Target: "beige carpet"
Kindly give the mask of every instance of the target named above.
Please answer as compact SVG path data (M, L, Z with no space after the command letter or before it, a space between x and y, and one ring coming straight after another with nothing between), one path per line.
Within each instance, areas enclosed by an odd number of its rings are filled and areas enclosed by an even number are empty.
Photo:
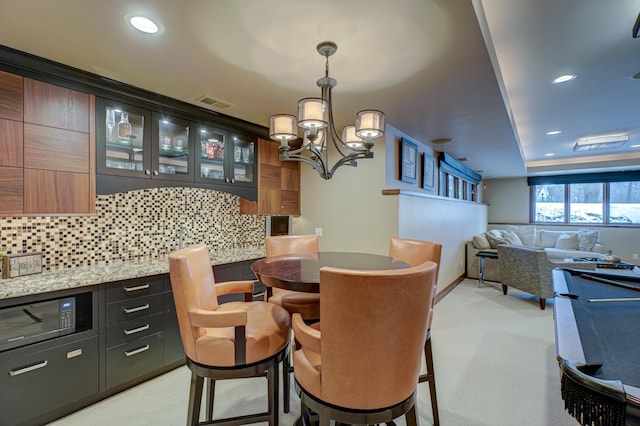
M545 311L540 311L536 297L511 289L508 296L503 296L498 284L491 283L481 286L474 280L465 280L436 306L432 334L440 417L442 426L574 426L578 423L564 411L560 393L559 373L555 357L553 318L553 303L549 300ZM190 373L185 366L137 387L133 388L53 423L58 426L93 425L185 425ZM217 385L216 416L236 415L266 408L266 379L246 379L222 382ZM422 383L418 389L420 424L427 425L432 423L428 384ZM292 425L299 414L299 401L295 395L291 402L292 410L288 415L281 414L281 425ZM397 425L404 425L404 418L396 420Z

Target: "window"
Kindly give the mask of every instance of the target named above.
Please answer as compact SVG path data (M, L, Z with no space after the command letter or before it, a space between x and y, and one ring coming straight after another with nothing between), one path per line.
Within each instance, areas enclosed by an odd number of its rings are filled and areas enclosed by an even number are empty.
M610 196L609 205L609 223L614 223L618 224L631 223L636 224L640 223L640 182L611 182L609 185Z
M608 224L617 224L640 225L640 172L609 173L540 177L529 177L531 204L531 221L537 223Z
M449 155L441 152L438 155L440 170L440 176L439 195L443 196L471 201L478 201L478 197L477 193L479 184L481 180L481 176L477 173L471 170Z
M570 202L569 204L570 208L570 223L603 223L603 183L588 183L584 184L569 184Z
M540 185L532 187L535 194L535 200L533 204L535 207L535 218L534 222L565 222L565 189L564 185L557 185L551 184L549 185Z

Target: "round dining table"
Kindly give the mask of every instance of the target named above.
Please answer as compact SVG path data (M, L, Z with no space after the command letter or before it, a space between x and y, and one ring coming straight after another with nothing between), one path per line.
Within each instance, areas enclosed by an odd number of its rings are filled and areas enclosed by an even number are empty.
M354 270L384 270L408 268L410 265L401 260L382 255L350 252L316 252L310 253L290 254L270 257L258 260L252 263L251 268L258 280L268 286L303 292L320 292L320 269L325 266Z

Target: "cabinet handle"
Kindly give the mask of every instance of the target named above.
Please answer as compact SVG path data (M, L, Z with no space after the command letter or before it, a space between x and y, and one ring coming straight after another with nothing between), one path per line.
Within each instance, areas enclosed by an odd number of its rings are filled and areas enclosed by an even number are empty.
M144 284L142 285L141 285L133 287L124 287L125 292L129 292L147 289L151 286L148 284Z
M158 170L154 170L153 173L154 176L158 176L159 173Z
M134 329L127 330L123 330L126 335L130 335L143 331L148 330L150 327L149 323L145 325Z
M151 173L152 172L148 169L145 169L145 173L146 175L150 175Z
M150 349L150 345L147 344L147 345L131 351L125 351L124 353L126 357L129 357L146 351Z
M136 312L144 310L149 309L150 305L149 304L145 304L134 308L124 308L124 312L127 314Z
M9 371L9 375L13 377L16 376L36 370L42 368L46 367L49 361L45 360L43 361L33 365L15 370L11 370Z
M225 182L228 183L229 183L229 178L225 178Z
M230 181L231 183L235 183L235 179L231 178Z

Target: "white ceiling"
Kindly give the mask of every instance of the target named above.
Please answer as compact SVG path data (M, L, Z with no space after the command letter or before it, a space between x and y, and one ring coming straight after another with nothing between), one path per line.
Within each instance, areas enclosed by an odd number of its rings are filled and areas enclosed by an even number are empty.
M231 104L230 108L214 110L265 126L273 113L295 113L297 99L320 95L315 81L324 75L324 59L314 49L320 41L330 40L338 43L338 52L330 58L330 76L338 80L334 93L334 112L339 128L353 121L356 111L371 107L386 112L388 123L435 149L446 151L486 177L510 177L546 173L640 169L640 148L630 147L640 143L639 116L636 107L640 94L640 81L630 77L640 71L640 39L631 38L631 30L640 8L637 0L322 0L135 0L0 0L0 44L207 108L196 100L206 95ZM576 155L572 149L577 137L614 131L629 132L630 140L623 147L601 153ZM163 34L151 37L134 31L123 19L127 13L147 14L163 24ZM578 78L561 86L549 84L556 75L569 72L578 74ZM435 146L431 139L451 137L455 141ZM547 130L563 130L559 136L545 136Z

